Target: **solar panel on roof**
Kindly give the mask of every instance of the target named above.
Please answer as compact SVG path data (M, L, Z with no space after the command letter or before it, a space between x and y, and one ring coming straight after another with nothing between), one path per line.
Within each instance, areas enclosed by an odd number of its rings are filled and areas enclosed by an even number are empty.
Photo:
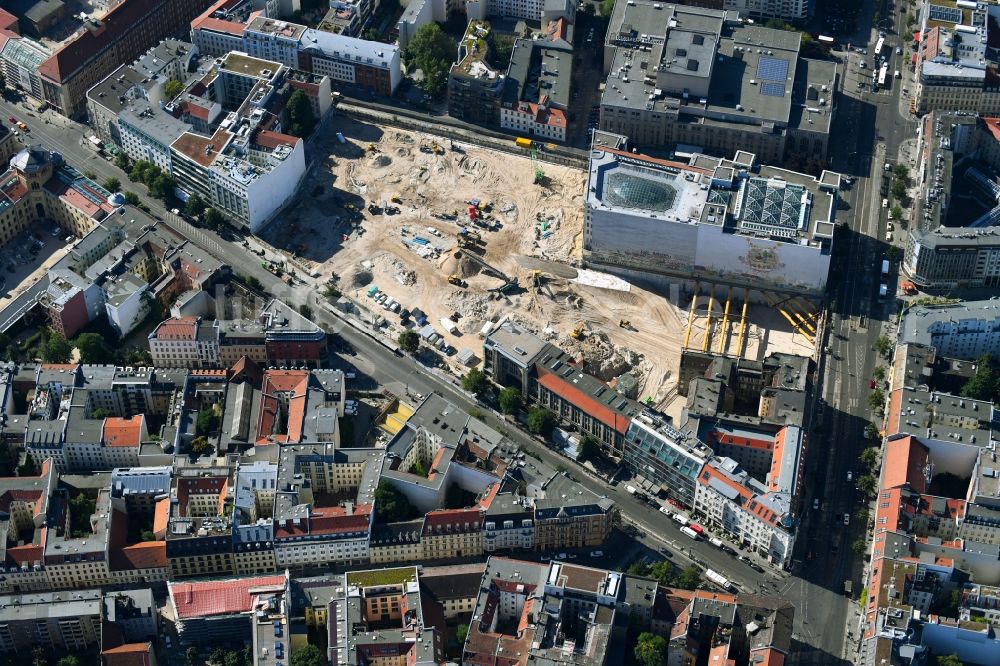
M766 96L783 97L785 93L785 88L783 83L771 82L764 82L760 84L761 93Z
M759 59L756 72L756 79L766 81L784 81L787 79L789 62L785 59L768 57L763 57Z

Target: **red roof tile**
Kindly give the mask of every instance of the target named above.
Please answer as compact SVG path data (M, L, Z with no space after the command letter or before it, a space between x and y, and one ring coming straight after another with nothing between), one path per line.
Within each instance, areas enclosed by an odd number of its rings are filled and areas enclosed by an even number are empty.
M192 22L191 30L211 30L216 32L225 33L242 37L245 31L245 26L241 23L209 17L198 19Z
M104 424L103 445L110 447L137 447L141 444L144 425L144 416L140 414L128 419L117 417L110 417L105 419Z
M306 396L310 373L303 370L272 370L265 372L262 389L263 397L261 401L256 437L256 443L262 445L278 442L297 442L301 440L305 416ZM277 394L285 394L285 432L273 432L280 407Z
M164 321L154 330L153 335L156 340L195 340L197 336L198 322L198 317L187 316L185 317L172 318Z
M255 143L260 146L272 150L281 145L286 145L294 147L302 139L289 135L266 130L258 132L255 139Z
M548 370L541 364L536 365L539 376L538 382L544 387L580 409L589 416L595 418L614 430L625 435L631 419L619 415L613 410Z
M138 543L111 550L110 555L110 564L113 571L154 569L163 569L167 567L166 546L166 541L151 541Z
M17 34L19 29L18 26L18 17L5 10L0 7L0 29L12 32L12 33Z
M927 483L924 471L928 461L929 451L927 447L914 437L910 436L890 441L886 445L886 451L883 466L882 489L907 486L919 493L925 493L927 489Z
M479 531L481 519L480 508L466 508L468 509L436 510L426 513L424 521L423 534L428 536L440 534L463 532L472 532Z
M170 583L170 592L178 619L247 613L255 606L258 589L283 589L285 585L285 577L281 575L274 575L221 581Z
M102 652L102 657L104 666L149 666L154 662L151 653L152 650L151 643L130 643L107 649Z

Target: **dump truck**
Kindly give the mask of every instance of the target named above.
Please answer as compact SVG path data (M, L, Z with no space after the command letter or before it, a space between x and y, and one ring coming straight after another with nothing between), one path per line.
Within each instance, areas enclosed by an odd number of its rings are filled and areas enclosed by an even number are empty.
M460 275L455 274L452 274L447 277L449 284L465 288L468 284L458 276Z
M454 335L458 333L458 328L454 322L447 318L441 318L439 322L442 328L446 330L450 334Z

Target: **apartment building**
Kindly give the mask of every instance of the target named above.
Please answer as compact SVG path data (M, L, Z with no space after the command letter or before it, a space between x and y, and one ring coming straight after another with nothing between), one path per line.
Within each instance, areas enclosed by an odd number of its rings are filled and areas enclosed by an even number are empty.
M132 61L165 38L178 33L208 6L208 0L157 0L151 4L143 0L124 0L100 19L90 18L85 22L83 30L39 65L38 72L42 85L42 100L67 117L76 118L84 116L86 111L86 92L124 62Z
M180 645L215 644L229 640L244 641L252 638L257 622L257 614L261 612L269 630L274 626L282 627L287 624L288 593L290 581L286 574L233 579L192 582L170 582L167 586L171 610L175 618L175 625Z
M814 9L814 3L810 0L722 0L722 9L739 12L741 17L746 17L764 22L770 19L778 19L791 22L805 21L812 17Z
M203 56L214 57L223 56L231 51L243 51L243 38L245 27L256 4L253 0L218 0L192 21L190 27L190 36L191 42Z
M953 304L910 307L904 311L900 322L898 344L915 344L934 348L937 354L949 358L971 361L986 353L996 355L1000 350L1000 303L993 300L979 301L964 301Z
M134 161L149 161L169 173L171 169L170 143L191 127L163 109L171 101L166 94L165 85L174 80L186 85L194 74L192 70L199 54L193 45L168 38L151 49L134 63L120 66L105 78L87 91L87 107L90 123L102 144L119 146Z
M795 519L789 508L789 502L783 502L738 465L737 461L727 458L711 460L704 466L698 478L695 495L694 509L698 513L707 517L711 524L720 528L741 546L748 547L775 564L786 567L790 567L795 536Z
M28 654L36 645L56 650L81 651L89 649L100 643L103 595L100 589L80 589L75 591L43 592L27 592L19 594L0 596L0 650L6 654L17 653Z
M149 334L148 341L154 364L172 367L199 368L231 367L244 357L262 365L299 366L317 367L323 357L326 337L322 329L280 301L272 300L265 305L256 319L207 321L195 316L174 317L163 322Z
M463 509L446 509L430 511L425 515L421 538L422 557L427 560L468 558L481 556L484 551L483 540L483 516L480 507Z
M41 43L28 37L11 33L0 34L0 57L5 77L6 86L22 91L27 95L37 100L43 100L42 78L39 73L39 67L51 57L51 51Z
M370 570L356 570L349 573L297 579L292 583L293 613L296 619L303 618L307 626L330 637L326 650L326 660L338 660L350 666L360 666L367 663L398 663L445 664L443 634L445 620L423 592L418 570L413 566ZM340 631L341 626L351 626L351 631Z
M534 497L534 546L537 551L546 552L560 548L584 548L601 546L611 534L613 501L601 497L575 483L562 473L557 473L546 479Z
M601 101L600 130L624 135L640 146L662 147L683 144L730 155L741 149L758 155L764 163L780 163L787 152L807 155L821 160L825 158L833 109L833 91L839 87L838 75L833 63L800 58L798 35L741 22L735 12L636 0L628 3L617 3L609 24L603 55L607 79Z
M398 46L364 40L344 34L315 29L289 22L259 16L252 19L244 28L242 50L253 57L277 61L287 66L329 78L332 82L386 96L392 95L401 80L400 53Z

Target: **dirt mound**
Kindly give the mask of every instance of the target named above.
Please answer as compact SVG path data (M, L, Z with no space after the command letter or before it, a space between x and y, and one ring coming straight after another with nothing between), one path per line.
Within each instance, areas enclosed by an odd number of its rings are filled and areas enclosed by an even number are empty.
M456 253L455 258L457 262L451 272L455 272L464 279L473 277L477 275L481 272L481 265L461 253Z
M357 289L365 287L372 283L374 278L371 272L363 268L353 275L350 283L352 288Z
M608 381L626 372L630 372L642 382L652 366L643 355L629 349L615 345L604 332L586 334L584 339L580 341L569 338L563 343L564 349L573 355L584 359L588 372L604 381Z

